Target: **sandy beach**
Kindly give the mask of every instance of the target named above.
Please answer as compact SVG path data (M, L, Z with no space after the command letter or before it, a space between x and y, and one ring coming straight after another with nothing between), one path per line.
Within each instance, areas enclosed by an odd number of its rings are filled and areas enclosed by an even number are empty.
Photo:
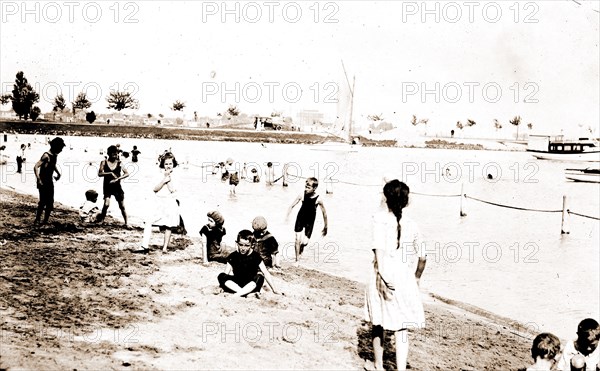
M276 284L283 295L276 295L266 288L259 297L237 298L221 293L215 278L224 268L219 263L201 264L200 250L192 238L181 237L171 242L169 254L162 255L159 250L162 235L154 233L150 255L133 254L129 251L141 238L141 229L126 230L116 221L108 221L104 226L84 226L79 223L77 211L57 203L49 225L38 228L31 227L37 199L0 188L0 203L3 211L0 215L0 293L0 369L362 369L372 357L369 325L363 321L363 284L300 267L284 266L284 272L274 274ZM428 328L410 334L409 368L416 370L510 370L526 366L530 362L529 349L534 335L518 324L471 308L423 293ZM393 336L388 336L385 358L387 370L395 368Z

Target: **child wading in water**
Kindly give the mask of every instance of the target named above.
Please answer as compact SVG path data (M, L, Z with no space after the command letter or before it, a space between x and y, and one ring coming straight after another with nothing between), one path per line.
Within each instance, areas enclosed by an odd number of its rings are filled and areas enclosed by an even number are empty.
M42 213L45 211L44 218L41 224L46 224L53 209L54 194L54 190L53 175L55 171L57 175L54 178L57 182L60 179L61 175L56 166L58 154L62 152L63 148L66 146L62 138L56 136L50 143L50 150L44 153L38 162L34 165L34 171L37 181L37 186L39 193L39 201L34 224L39 224Z
M288 218L292 210L298 203L302 202L301 206L296 219L294 230L296 234L295 239L295 248L296 262L298 262L300 256L303 252L304 248L308 243L313 231L314 224L316 216L316 210L317 206L320 206L322 211L324 226L322 232L323 237L327 235L327 225L328 227L327 214L323 203L315 192L318 186L318 180L313 177L306 179L304 194L297 197L290 207L287 214Z
M110 199L113 195L117 201L123 217L126 228L128 223L124 202L124 192L121 186L121 180L130 176L126 169L121 166L121 162L119 159L119 150L116 146L112 145L107 148L108 159L102 160L99 167L98 176L104 178L103 185L104 203L101 214L98 220L99 222L103 221L110 205Z

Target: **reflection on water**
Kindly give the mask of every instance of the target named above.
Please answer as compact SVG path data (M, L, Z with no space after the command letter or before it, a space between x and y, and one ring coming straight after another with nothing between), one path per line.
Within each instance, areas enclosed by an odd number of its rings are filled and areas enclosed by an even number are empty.
M567 194L568 208L579 213L599 217L600 194L598 185L567 182L564 178L564 167L586 167L582 165L539 161L522 152L468 151L380 148L360 148L357 152L319 151L310 146L249 143L201 142L163 140L118 139L122 149L128 151L136 144L141 152L139 164L123 160L131 175L123 185L127 210L133 223L139 223L153 206L151 189L160 178L156 160L159 153L171 148L182 165L176 170L182 211L188 230L194 237L205 222L207 211L218 209L224 214L227 231L226 242L232 244L239 229L251 229L251 220L259 214L267 218L270 232L280 241L284 262L293 260L293 224L298 208L286 219L287 209L295 197L303 191L303 178L314 176L322 182L318 190L327 209L329 220L329 234L321 239L322 219L318 211L313 238L303 257L302 265L360 281L365 281L371 258L370 216L380 205L382 176L401 178L409 185L413 194L405 215L411 215L420 225L428 255L428 264L421 283L425 289L456 300L467 302L498 314L519 320L566 338L572 337L577 324L583 317L599 317L599 221L577 217L571 217L570 234L560 236L561 214L520 211L468 200L463 206L467 216L459 217L460 197L435 197L416 194L457 195L462 191L470 196L501 204L541 210L562 210L562 196ZM93 188L101 193L102 185L96 174L101 151L118 140L110 138L70 137L66 139L68 146L59 157L64 176L56 185L56 201L78 207L83 201L85 189ZM221 182L219 174L213 175L212 163L225 161L230 156L242 169L245 162L248 173L255 166L263 178L259 184L242 179L235 196L229 196L228 184ZM32 166L47 146L33 143L33 137L21 136L20 141L32 142L25 173L18 177L8 164L2 175L2 183L36 194ZM281 180L269 188L264 184L264 172L269 161L274 163L275 179L280 176L284 162L290 164L289 173L299 176L290 180L289 187L282 187ZM120 219L118 207L113 199L109 214ZM333 194L325 194L326 179L332 179ZM7 155L16 152L16 143L8 142Z

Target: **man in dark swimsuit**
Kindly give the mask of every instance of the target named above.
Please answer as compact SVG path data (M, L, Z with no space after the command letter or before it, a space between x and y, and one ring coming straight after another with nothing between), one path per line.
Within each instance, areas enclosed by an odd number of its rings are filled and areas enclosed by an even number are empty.
M296 261L297 263L299 259L312 234L313 229L316 216L316 210L317 206L321 207L323 217L324 225L322 232L322 236L326 236L328 223L326 211L323 203L315 193L318 186L318 180L313 177L306 179L304 194L297 197L288 210L288 217L295 205L302 201L302 204L297 216L294 229L296 233L295 243Z

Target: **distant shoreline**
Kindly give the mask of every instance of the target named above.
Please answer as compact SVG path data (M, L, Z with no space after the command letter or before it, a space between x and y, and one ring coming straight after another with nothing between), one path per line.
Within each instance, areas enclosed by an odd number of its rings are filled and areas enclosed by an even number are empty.
M342 138L333 135L290 131L262 131L220 128L188 128L141 126L109 125L103 124L38 122L5 120L0 122L0 133L34 134L56 136L60 135L77 136L89 136L175 140L217 141L293 144L306 144L310 145L328 142L343 142ZM424 137L411 141L399 143L392 139L372 139L357 135L362 146L369 147L418 148L469 150L490 150L515 151L519 149L502 146L501 141L486 139L477 140L473 139Z

